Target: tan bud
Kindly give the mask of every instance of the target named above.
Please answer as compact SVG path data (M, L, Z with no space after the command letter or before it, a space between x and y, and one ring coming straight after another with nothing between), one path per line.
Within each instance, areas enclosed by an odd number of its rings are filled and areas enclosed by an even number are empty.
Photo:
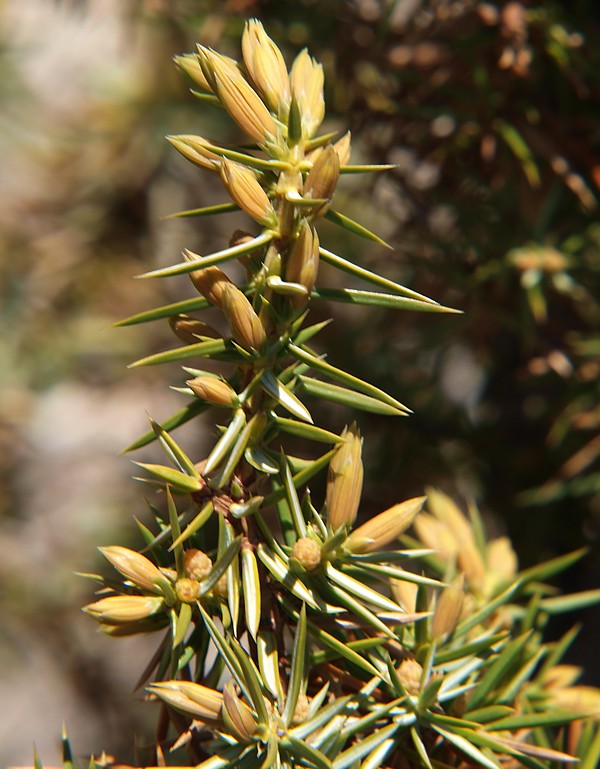
M334 532L344 525L349 526L355 521L359 505L363 482L362 447L362 440L357 426L354 422L350 427L346 427L341 434L342 441L329 465L326 496L328 522L330 527Z
M488 571L491 572L497 582L507 581L514 577L517 571L518 567L517 557L509 538L504 536L493 540L487 545L487 563Z
M189 274L190 279L197 290L212 304L220 307L225 286L233 286L232 282L222 270L215 266L192 271ZM190 252L184 251L184 257L189 261L194 261L194 257Z
M107 597L86 606L83 610L95 619L99 621L110 625L132 623L146 619L160 611L164 607L163 599L158 597L142 596L120 595Z
M223 704L222 713L223 719L236 738L242 742L249 742L256 731L257 727L257 722L251 710L237 695L230 681L225 686L223 694Z
M236 287L232 284L228 284L223 287L221 299L221 307L230 325L234 337L239 344L246 348L260 349L266 339L265 329L246 296Z
M189 344L198 343L203 338L221 339L222 335L217 330L202 321L193 318L186 315L180 314L169 318L169 324L174 333L183 341Z
M316 159L305 181L303 189L303 197L308 198L330 200L333 194L339 178L340 170L340 163L338 155L332 145L328 145ZM315 217L324 216L330 205L327 203L307 211Z
M219 172L222 162L220 157L207 148L207 142L202 137L190 135L182 135L178 136L166 136L167 140L187 159L196 165L204 169L214 172Z
M194 54L175 55L174 59L176 66L183 72L199 87L204 91L211 92L212 88L206 77L200 64L198 56Z
M178 579L175 585L175 589L178 600L184 603L194 603L198 598L200 594L200 583L196 580L185 577L185 578Z
M276 221L275 211L266 193L258 181L254 172L240 164L223 159L221 170L221 177L228 193L236 204L262 226L273 226Z
M200 376L190 380L186 381L186 383L194 393L198 397L214 405L230 407L238 407L239 401L237 395L231 386L223 380L208 376Z
M258 95L245 79L236 66L210 49L199 47L200 62L209 83L225 109L239 126L253 139L260 144L264 144L275 138L277 131L277 125L274 118Z
M299 106L303 138L311 138L323 120L325 112L325 106L323 94L324 78L322 65L318 64L308 53L305 48L295 59L290 74L291 91Z
M464 576L461 574L452 584L442 590L438 598L433 616L431 630L431 636L435 640L444 638L452 633L461 615L464 599Z
M340 166L347 165L350 159L351 147L351 134L349 130L337 141L333 145L334 148L339 158Z
M415 583L397 579L390 579L390 586L392 595L396 602L408 613L412 613L416 611L416 602L418 587Z
M196 56L203 76L209 91L216 94L216 88L215 75L216 69L230 69L241 75L238 62L234 59L207 48L198 44ZM217 66L213 65L216 60Z
M291 247L287 260L285 275L287 282L304 285L309 295L315 285L319 264L319 239L315 230L304 220L298 237ZM293 303L302 304L305 300L299 296L297 302L293 299Z
M212 569L213 563L209 556L199 549L187 549L184 554L184 564L185 576L190 579L200 581L206 577Z
M149 559L137 552L121 546L99 547L100 551L111 564L116 569L125 577L141 589L157 594L163 594L162 586L166 584L166 579L159 569Z
M266 33L261 23L254 19L250 19L246 24L242 38L242 52L245 65L253 82L264 98L266 103L273 111L283 115L289 104L291 94L289 77L283 56L280 50Z
M407 658L401 662L397 670L398 675L402 684L407 692L413 696L419 694L421 687L422 666L416 660L411 658Z
M227 574L224 574L218 581L211 592L219 599L226 600L228 596L228 581Z
M383 548L398 538L412 523L424 504L426 497L417 497L398 504L379 514L360 526L349 535L345 542L345 547L353 553L363 553L372 552Z
M308 697L300 691L291 720L292 725L298 725L304 723L307 719L310 709L310 703Z
M291 551L291 557L296 559L306 571L310 571L316 568L321 562L321 549L318 543L309 537L300 537L294 544Z
M199 684L186 681L168 681L153 683L147 689L173 708L203 722L211 724L219 722L223 701L222 693Z

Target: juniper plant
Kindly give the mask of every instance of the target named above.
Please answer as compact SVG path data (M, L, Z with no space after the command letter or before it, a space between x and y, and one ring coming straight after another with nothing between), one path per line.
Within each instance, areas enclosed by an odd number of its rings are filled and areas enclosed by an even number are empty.
M165 499L164 514L154 507L155 528L139 527L146 544L140 553L118 545L100 549L115 571L110 578L90 575L102 585L97 599L84 609L108 636L157 633L158 650L143 674L148 699L160 713L151 763L163 766L187 751L189 765L204 769L245 768L374 769L378 767L548 767L579 758L584 769L593 769L600 754L600 737L594 721L583 717L598 712L599 692L574 685L577 671L558 664L574 634L549 644L540 635L548 615L597 600L597 592L557 598L544 581L583 555L578 552L521 572L507 538L488 541L476 508L467 517L441 492L400 502L357 526L362 484L362 437L355 422L335 433L316 425L310 409L317 399L390 416L406 416L410 410L391 395L335 366L313 348L312 341L325 324L307 322L310 303L323 300L423 312L454 312L321 246L316 226L323 217L373 242L378 236L334 209L332 198L341 175L386 170L384 166L352 165L350 135L317 134L325 113L322 66L302 50L288 72L281 53L258 21L249 21L243 31L241 63L204 47L176 59L203 103L223 108L252 142L251 148L230 148L191 134L168 139L192 163L220 179L232 202L180 214L198 217L242 209L259 232L234 232L227 248L204 257L186 250L181 263L145 274L156 279L186 273L198 295L121 321L127 325L167 318L183 345L136 361L133 367L185 361L185 386L178 387L188 405L130 446L135 449L157 440L170 463L140 465ZM219 416L218 438L206 459L190 458L173 438L173 429L209 410ZM317 281L320 261L371 284L375 290L325 288ZM221 312L229 330L225 336L192 314L213 307ZM288 448L298 436L320 448L317 458L297 456ZM312 496L308 482L327 472L325 500ZM239 286L220 269L235 260L246 276ZM202 358L222 364L223 376L197 366Z

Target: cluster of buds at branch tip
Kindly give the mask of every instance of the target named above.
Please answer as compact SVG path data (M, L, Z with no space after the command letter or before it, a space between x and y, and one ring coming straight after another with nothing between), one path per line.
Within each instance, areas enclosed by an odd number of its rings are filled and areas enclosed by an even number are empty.
M342 440L336 452L329 465L326 494L327 518L330 529L335 532L343 526L351 526L356 518L361 497L363 478L362 449L362 438L355 422L349 427L344 428L340 436Z

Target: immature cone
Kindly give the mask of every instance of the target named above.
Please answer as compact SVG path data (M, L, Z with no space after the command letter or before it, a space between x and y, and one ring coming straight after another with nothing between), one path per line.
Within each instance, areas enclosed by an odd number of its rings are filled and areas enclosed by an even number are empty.
M382 549L395 540L411 525L424 504L426 497L417 497L395 505L389 509L377 515L353 531L345 541L345 547L353 553L366 553Z
M221 166L221 177L228 193L237 205L262 226L273 226L276 221L276 215L273 207L266 193L258 181L254 172L241 164L223 159Z
M246 296L236 287L232 284L228 284L222 287L222 293L220 299L220 305L231 327L234 338L245 348L260 349L265 341L266 337L265 330L259 318Z
M267 34L259 21L252 19L246 23L242 39L242 53L246 68L254 84L259 90L268 106L275 112L283 116L290 103L290 80L282 53Z
M419 694L421 687L422 666L414 659L409 658L402 661L397 669L398 675L402 684L408 693L414 696Z
M316 568L321 562L321 549L318 543L309 537L300 537L294 544L291 551L291 557L297 560L306 571L310 571Z
M207 376L200 376L186 382L187 386L193 391L196 396L216 406L235 407L239 406L239 400L236 393L230 385L223 380Z
M260 144L265 144L274 139L277 133L277 125L273 117L258 95L244 78L238 68L229 60L213 51L202 46L198 46L200 64L208 82L226 110L237 124L252 138Z
M356 518L361 496L363 477L363 468L361 456L362 450L362 440L357 426L354 422L350 427L346 427L341 434L342 442L339 447L329 465L326 496L328 523L331 529L336 532L341 526L350 526Z
M200 581L206 577L212 569L213 563L209 556L200 550L192 548L185 551L184 556L184 563L185 577Z

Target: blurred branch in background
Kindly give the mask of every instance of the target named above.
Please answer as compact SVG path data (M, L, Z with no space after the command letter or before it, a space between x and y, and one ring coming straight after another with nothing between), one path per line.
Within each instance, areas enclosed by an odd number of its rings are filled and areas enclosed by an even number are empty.
M192 50L196 39L225 51L250 15L268 21L271 35L292 55L307 44L325 66L329 114L352 114L356 161L396 163L396 170L378 178L367 194L387 216L368 224L396 248L395 252L349 240L343 246L350 258L466 313L447 325L347 308L345 333L335 341L335 363L401 396L418 414L399 428L378 417L370 417L366 505L372 511L433 484L478 501L500 531L507 529L524 566L597 539L600 504L599 320L600 228L597 224L600 72L598 25L592 3L338 0L295 3L205 0L85 1L5 0L0 6L0 153L0 316L0 498L4 632L0 640L3 701L14 703L0 733L6 762L28 763L32 731L47 761L65 717L82 753L108 741L102 736L124 722L122 756L129 749L130 710L110 711L107 701L128 699L135 682L128 675L128 641L116 672L103 668L108 649L76 615L87 587L71 577L97 544L141 514L127 461L113 456L146 427L142 401L158 419L181 406L157 368L123 382L122 369L132 358L169 346L168 327L111 330L112 322L159 302L151 292L175 302L177 289L146 280L131 286L130 276L173 260L184 244L204 254L227 241L232 219L207 235L187 219L159 220L173 211L224 201L164 142L164 134L192 133L228 139L219 111L198 110L166 61L172 55ZM360 221L366 193L348 180L343 208ZM570 587L598 584L597 569L589 559Z

